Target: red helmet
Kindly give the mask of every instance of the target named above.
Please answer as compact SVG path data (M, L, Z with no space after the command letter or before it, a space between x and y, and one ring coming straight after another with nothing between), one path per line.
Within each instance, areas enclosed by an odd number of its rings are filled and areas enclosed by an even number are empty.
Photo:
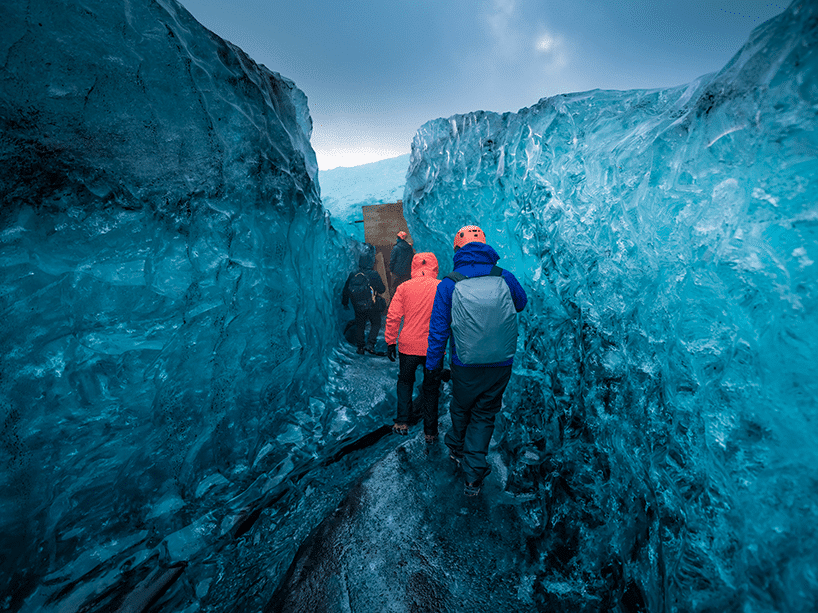
M482 229L477 226L470 225L462 228L455 234L454 241L454 249L456 250L471 242L475 242L486 243L485 235Z

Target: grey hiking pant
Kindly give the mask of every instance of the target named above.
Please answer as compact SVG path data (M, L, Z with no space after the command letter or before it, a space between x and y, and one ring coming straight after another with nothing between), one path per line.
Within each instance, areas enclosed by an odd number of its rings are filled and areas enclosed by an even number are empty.
M486 457L495 424L495 418L502 405L502 398L511 376L512 366L490 367L463 367L452 364L452 398L450 409L452 426L444 438L445 444L457 454L462 454L461 465L468 483L482 480L488 469Z

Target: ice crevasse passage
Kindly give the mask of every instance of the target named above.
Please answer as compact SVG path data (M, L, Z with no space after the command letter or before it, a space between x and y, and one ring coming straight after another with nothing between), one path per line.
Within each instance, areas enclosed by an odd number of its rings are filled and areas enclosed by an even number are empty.
M390 372L366 389L349 385L374 373L342 348L339 288L357 260L355 244L333 228L322 208L306 97L291 81L261 66L196 23L176 1L71 3L13 0L0 4L0 242L2 333L0 337L0 606L9 611L265 610L305 538L390 443L388 438L348 455L349 446L392 417ZM479 223L528 293L514 375L494 439L503 470L494 471L522 539L518 573L525 580L509 589L530 610L711 611L814 611L818 602L816 438L816 287L818 163L818 6L797 0L781 16L762 25L724 70L673 90L569 94L544 100L515 114L476 113L428 122L415 136L403 201L412 236L450 267L451 236L462 224Z

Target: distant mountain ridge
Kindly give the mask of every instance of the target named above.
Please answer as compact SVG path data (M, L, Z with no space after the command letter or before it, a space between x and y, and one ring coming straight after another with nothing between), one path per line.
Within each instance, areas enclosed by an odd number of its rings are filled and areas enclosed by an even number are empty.
M360 241L364 240L363 224L354 222L362 219L361 206L393 202L402 200L410 156L408 153L401 156L358 166L320 171L318 176L323 206L330 213L335 227Z

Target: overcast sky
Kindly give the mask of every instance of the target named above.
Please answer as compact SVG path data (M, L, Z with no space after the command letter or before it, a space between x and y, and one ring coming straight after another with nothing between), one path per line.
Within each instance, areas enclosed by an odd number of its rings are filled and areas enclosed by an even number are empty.
M626 89L668 87L687 83L704 74L720 70L741 47L755 27L786 9L788 3L763 0L236 0L180 0L200 23L245 50L254 60L294 81L307 96L313 121L312 143L321 171L340 166L353 166L408 153L416 130L428 120L477 110L512 111L535 104L542 97L594 89Z

